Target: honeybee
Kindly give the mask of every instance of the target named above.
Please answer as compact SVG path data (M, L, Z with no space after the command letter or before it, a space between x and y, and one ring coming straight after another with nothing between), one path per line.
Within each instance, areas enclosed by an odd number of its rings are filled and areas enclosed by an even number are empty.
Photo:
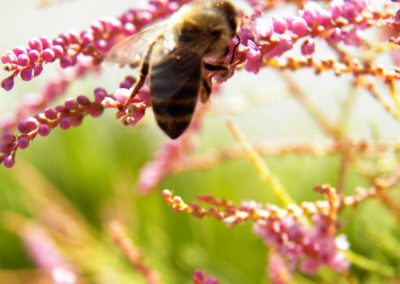
M184 6L168 20L152 26L130 37L113 47L106 57L106 61L113 62L123 65L139 63L139 77L133 88L130 99L125 106L127 106L132 102L133 98L148 78L149 82L150 94L153 110L158 126L171 138L176 140L189 126L193 116L198 99L203 103L207 101L211 93L212 87L210 74L217 72L227 74L228 66L214 62L221 62L222 58L229 53L228 43L235 36L237 27L237 14L235 8L231 2L226 0L196 1ZM142 53L139 48L145 44L146 48Z

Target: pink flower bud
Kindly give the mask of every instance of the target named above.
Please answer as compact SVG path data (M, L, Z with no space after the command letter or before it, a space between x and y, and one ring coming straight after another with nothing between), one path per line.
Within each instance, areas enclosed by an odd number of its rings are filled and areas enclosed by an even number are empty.
M314 53L315 47L315 43L313 39L308 39L302 44L301 49L301 51L304 56L310 55Z
M102 105L100 104L98 104L93 106L91 111L90 114L93 117L97 117L101 115L103 113L104 109Z
M41 52L43 47L42 44L42 43L39 38L34 38L30 40L28 44L31 49L36 51Z
M18 125L18 130L21 132L19 133L25 134L35 130L39 127L39 123L35 118L31 117L32 118L28 118L25 122L20 122Z
M54 57L57 58L61 58L63 56L64 52L64 51L63 47L59 45L55 45L52 49L54 53Z
M61 129L66 130L70 128L71 126L71 122L69 118L68 117L64 117L60 120L59 124L60 128L63 128Z
M275 33L282 34L286 31L287 27L287 24L284 18L280 17L273 17L272 20L273 29Z
M18 57L17 61L18 65L22 66L20 67L25 67L29 65L30 61L30 60L27 54L20 54Z
M78 105L76 101L73 99L70 98L66 99L64 103L65 109L70 110L71 110L75 109Z
M16 140L16 136L12 134L8 133L7 133L3 135L2 140L5 145L9 145L13 144Z
M117 89L114 95L115 97L115 98L120 105L124 105L128 100L130 96L130 91L129 89L121 88L119 89Z
M126 23L125 25L124 23L123 30L126 35L130 35L136 32L137 30L136 26L131 23Z
M39 51L38 51L34 49L33 49L29 51L28 55L31 62L35 62L39 60L40 56L40 55Z
M36 64L34 68L33 75L34 77L38 76L42 73L43 69L43 64L39 63L40 64Z
M24 69L23 69L20 74L21 79L25 81L30 81L32 79L33 75L33 68L29 67Z
M7 168L9 168L13 167L15 163L15 159L13 155L9 155L5 157L3 161L3 165Z
M12 75L2 80L1 85L1 86L4 90L8 91L12 89L14 85L14 76Z
M21 55L22 54L26 54L26 49L25 49L22 47L17 47L13 49L13 53L17 56Z
M55 58L55 51L54 53L53 49L47 48L42 51L41 55L44 61L48 62L52 62Z
M81 106L86 106L90 104L90 100L85 96L81 95L77 97L77 100L78 104L83 105Z
M57 118L58 117L58 113L52 108L47 108L44 110L44 114L48 119L53 120Z
M94 94L95 92L95 100L97 103L101 103L107 95L107 93L105 89L101 88L96 88Z
M11 63L13 60L11 58L9 53L6 53L1 56L1 60L2 64L5 64L3 65Z
M39 39L42 45L43 50L44 49L49 48L51 47L51 43L50 40L46 37L40 37Z
M258 38L265 39L270 38L272 34L274 29L271 23L264 20L265 19L259 18L255 20L254 29L255 32ZM253 39L253 35L252 35L251 31L250 31L246 29L246 31L248 35L244 37L249 38L244 41L246 44L248 39ZM239 36L242 38L242 35Z
M29 142L30 142L28 137L24 136L20 136L18 139L18 147L21 149L25 149L29 146Z
M50 132L50 127L47 125L44 124L40 125L40 126L38 130L38 133L39 135L44 137L48 135Z
M291 30L293 33L301 37L306 35L309 33L308 28L308 26L306 22L303 18L297 18L292 21Z

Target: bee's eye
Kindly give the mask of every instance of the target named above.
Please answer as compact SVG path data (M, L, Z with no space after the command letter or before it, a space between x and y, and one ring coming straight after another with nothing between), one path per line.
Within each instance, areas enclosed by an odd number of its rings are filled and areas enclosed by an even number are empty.
M212 36L216 38L220 37L221 33L221 31L219 30L212 30L211 33Z
M181 31L179 37L179 41L184 42L188 42L193 40L197 38L199 34L199 30L192 26L186 25Z

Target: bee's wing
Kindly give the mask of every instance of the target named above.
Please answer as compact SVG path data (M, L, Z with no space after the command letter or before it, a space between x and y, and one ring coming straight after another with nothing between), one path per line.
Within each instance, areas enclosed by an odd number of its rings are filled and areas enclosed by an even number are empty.
M194 40L169 49L164 47L163 41L159 41L154 48L151 57L150 86L153 98L157 100L162 100L170 98L174 96L181 91L184 86L191 83L196 92L199 91L201 79L202 61L204 54L215 38L209 35L203 35L205 36L200 36Z
M113 63L118 65L122 67L128 65L132 64L139 63L141 59L144 55L148 47L155 39L161 35L166 33L168 28L168 24L165 20L156 24L154 24L133 35L128 37L115 45L111 49L107 54L103 62L109 63Z

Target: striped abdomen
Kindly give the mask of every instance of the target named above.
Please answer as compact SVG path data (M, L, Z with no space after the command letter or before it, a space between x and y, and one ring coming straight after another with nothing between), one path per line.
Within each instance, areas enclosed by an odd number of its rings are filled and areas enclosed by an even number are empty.
M167 55L160 61L150 67L150 88L152 105L156 120L160 128L172 139L178 138L186 129L190 124L197 102L201 82L202 66L201 56L196 52L189 50L181 50L178 52L173 51Z

